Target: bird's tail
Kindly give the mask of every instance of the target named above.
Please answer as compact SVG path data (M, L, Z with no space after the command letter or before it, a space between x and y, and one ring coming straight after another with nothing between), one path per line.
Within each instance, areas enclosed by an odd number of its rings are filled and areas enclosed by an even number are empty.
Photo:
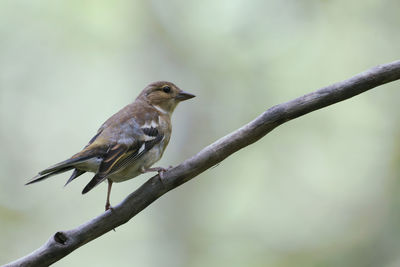
M71 158L70 159L63 161L48 168L40 172L27 183L25 184L27 185L41 181L50 177L54 175L58 174L74 169L76 164L78 164L88 160L89 159L93 157L94 156L87 156L83 157ZM77 177L84 173L85 172L80 170L76 169L75 170L70 178L67 182L66 184L67 184Z

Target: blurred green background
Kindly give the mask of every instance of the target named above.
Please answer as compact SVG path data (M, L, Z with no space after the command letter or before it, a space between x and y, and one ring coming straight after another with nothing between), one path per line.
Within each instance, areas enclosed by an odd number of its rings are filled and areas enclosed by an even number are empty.
M42 245L55 231L72 229L103 212L106 190L105 183L83 197L80 192L92 176L84 175L64 189L67 173L28 187L23 184L39 171L70 156L83 147L108 117L133 100L147 83L158 80L169 80L198 97L179 105L173 117L174 129L170 144L158 166L176 165L205 146L248 122L270 107L353 75L375 65L399 59L400 2L395 0L321 1L290 0L160 1L42 1L6 0L0 2L0 171L0 265L25 255ZM400 82L394 82L343 102L300 118L279 127L257 143L233 155L219 165L164 196L126 224L75 251L53 266L179 266L400 266L400 113L398 108ZM111 200L114 205L146 181L150 174L114 186Z

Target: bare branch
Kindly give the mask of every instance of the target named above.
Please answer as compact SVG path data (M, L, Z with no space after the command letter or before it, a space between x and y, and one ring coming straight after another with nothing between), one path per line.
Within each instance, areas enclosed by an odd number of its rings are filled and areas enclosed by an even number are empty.
M267 110L254 120L203 149L198 153L165 173L162 183L158 175L151 178L114 208L83 224L74 229L55 233L45 244L30 254L4 266L47 266L61 259L76 249L128 221L162 195L195 177L204 171L217 164L235 152L257 141L278 126L288 121L319 109L350 98L380 85L400 79L400 60L394 62L374 67L349 79L320 89L288 102L277 105Z

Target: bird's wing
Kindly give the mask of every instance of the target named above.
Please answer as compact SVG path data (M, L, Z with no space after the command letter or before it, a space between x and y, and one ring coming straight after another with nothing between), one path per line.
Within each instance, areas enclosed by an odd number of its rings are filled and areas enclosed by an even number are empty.
M111 174L115 173L123 169L127 166L134 164L141 156L147 152L162 140L164 136L157 127L143 127L141 128L136 128L136 134L129 136L124 136L123 134L119 137L119 141L111 146L103 157L103 161L100 165L98 172L86 186L81 193L86 193L103 181Z

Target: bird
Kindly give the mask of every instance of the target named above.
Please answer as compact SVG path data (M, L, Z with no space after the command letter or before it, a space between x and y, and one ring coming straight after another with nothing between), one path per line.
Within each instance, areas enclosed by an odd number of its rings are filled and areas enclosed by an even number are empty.
M161 167L150 167L161 158L170 140L172 128L171 121L171 116L179 102L194 98L195 95L182 90L173 83L166 81L158 81L150 84L143 89L134 102L129 104L113 115L101 125L96 134L82 150L68 159L42 170L25 185L29 185L41 181L55 175L71 170L74 171L64 186L86 172L96 173L83 190L81 194L85 194L107 179L108 185L105 210L112 209L110 202L111 184L125 181L147 172L158 172L161 180L166 169Z

